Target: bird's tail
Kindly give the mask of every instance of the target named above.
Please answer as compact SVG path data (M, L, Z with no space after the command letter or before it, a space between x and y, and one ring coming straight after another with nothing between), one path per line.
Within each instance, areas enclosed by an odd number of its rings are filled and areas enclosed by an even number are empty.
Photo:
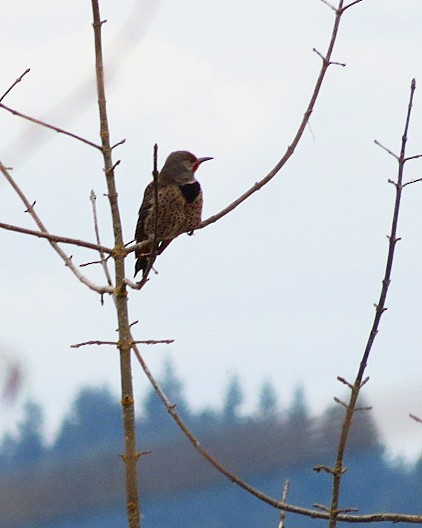
M151 255L152 251L152 246L148 245L148 246L142 249L142 252L136 252L135 255L137 259L135 263L135 272L134 276L136 276L138 272L142 270L143 274L144 275L152 259L152 265L154 262L156 257L162 253L167 247L171 243L172 239L168 240L160 241L157 250L154 255Z
M150 255L152 251L152 247L148 244L147 246L142 248L142 249L135 252L136 259L135 266L135 272L134 276L138 275L138 272L142 270L143 276L147 269L152 256Z
M146 256L142 256L138 258L137 259L135 263L135 269L134 278L138 273L138 272L142 270L143 274L144 274L148 264L148 259Z

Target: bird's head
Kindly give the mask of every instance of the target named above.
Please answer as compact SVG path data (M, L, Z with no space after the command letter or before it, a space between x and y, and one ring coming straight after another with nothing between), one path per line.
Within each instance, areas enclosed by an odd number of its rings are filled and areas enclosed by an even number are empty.
M183 184L191 183L195 181L195 172L201 164L205 161L213 159L212 157L202 157L198 158L188 151L175 151L168 156L164 165L160 173L161 178L172 183Z

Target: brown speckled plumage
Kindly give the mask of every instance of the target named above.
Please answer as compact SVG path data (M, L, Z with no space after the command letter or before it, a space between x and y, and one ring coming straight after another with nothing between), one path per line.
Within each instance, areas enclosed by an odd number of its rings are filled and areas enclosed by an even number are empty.
M213 158L197 158L192 154L186 151L177 151L170 154L157 178L158 206L157 241L158 242L157 253L160 254L171 241L182 233L191 232L198 227L201 221L203 197L199 182L195 178L195 171L202 162ZM141 269L144 274L149 262L148 254L151 253L156 221L154 182L152 182L146 187L142 204L139 211L139 215L135 235L136 242L148 241L152 242L136 252L135 276Z

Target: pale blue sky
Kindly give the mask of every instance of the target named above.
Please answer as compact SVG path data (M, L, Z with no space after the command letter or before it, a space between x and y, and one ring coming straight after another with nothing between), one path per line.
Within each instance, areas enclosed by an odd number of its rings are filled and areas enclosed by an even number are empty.
M386 179L396 177L395 161L373 145L374 138L398 152L412 76L422 83L422 67L418 50L422 49L422 5L419 0L365 0L345 13L333 59L348 65L331 67L311 122L295 155L275 180L226 218L191 237L181 236L156 263L159 272L141 294L130 292L131 320L138 320L138 338L175 338L175 345L144 350L152 370L159 374L164 357L172 357L194 407L221 406L223 389L232 373L238 373L245 389L247 410L255 407L258 388L265 378L274 383L283 406L288 405L294 385L304 383L311 408L317 413L345 392L335 377L354 378L373 315L383 271L394 195ZM309 99L321 62L312 49L326 50L334 13L319 0L232 2L154 1L116 2L103 1L105 63L109 82L107 99L113 140L128 139L116 154L122 161L116 174L126 239L131 240L143 189L150 179L152 145L158 141L161 161L171 150L188 149L200 156L212 155L215 159L197 172L205 194L204 218L218 211L264 175L276 163L290 143ZM23 362L26 380L20 401L30 394L46 408L50 434L81 385L107 383L117 394L119 383L117 352L109 348L69 349L72 342L114 338L115 318L111 300L102 308L96 295L79 285L44 241L0 232L3 254L0 343ZM2 16L0 93L29 66L32 71L6 99L5 104L98 141L93 63L90 2L61 4L50 0L35 4L19 0L3 2ZM393 454L402 448L408 454L422 451L422 428L407 418L409 412L422 415L421 203L422 187L415 184L405 189L399 243L387 311L367 370L372 379L364 390ZM94 240L89 194L93 188L98 196L103 243L111 244L101 156L88 146L28 124L2 111L0 115L0 158L13 172L51 232ZM0 181L0 221L34 227L4 181ZM417 89L408 154L422 153L422 89ZM8 428L19 413L19 403L2 411ZM147 382L135 364L136 393L144 394ZM421 177L421 161L407 167L407 179ZM69 249L77 263L93 259L92 253ZM100 269L85 269L96 282L103 281Z

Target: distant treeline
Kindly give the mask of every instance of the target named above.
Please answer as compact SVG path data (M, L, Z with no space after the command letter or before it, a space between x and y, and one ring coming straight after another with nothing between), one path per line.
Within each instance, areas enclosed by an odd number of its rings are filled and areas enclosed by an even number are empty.
M49 445L44 442L42 409L35 402L28 402L17 434L4 436L0 454L0 525L12 528L56 528L95 528L125 525L123 464L118 455L122 450L121 405L107 388L82 388L71 409L64 418L55 441ZM274 497L279 497L285 479L291 479L290 501L297 505L329 504L331 480L329 474L312 470L317 465L333 466L344 410L339 404L329 406L320 416L311 416L303 388L297 387L288 406L279 406L274 388L267 382L261 386L258 409L246 417L241 411L243 399L241 384L236 376L231 379L226 389L221 410L210 409L194 412L183 396L183 387L171 366L167 364L161 384L180 414L207 449L233 472ZM143 402L139 423L138 449L149 453L138 460L142 506L148 528L188 526L194 528L277 526L278 512L259 501L224 478L197 453L175 425L154 392L150 390ZM360 512L386 511L417 512L422 500L422 460L411 469L388 463L370 411L363 410L355 414L346 456L347 472L342 483L342 507L357 507ZM304 519L289 517L289 527L303 526ZM368 404L360 400L360 408Z
M183 385L177 377L171 364L166 363L161 384L171 400L177 404L177 410L185 421L200 435L230 435L230 431L239 427L252 430L261 422L276 428L280 433L284 447L283 452L289 452L289 458L293 458L304 446L308 452L311 448L323 453L328 447L335 448L342 417L342 409L339 405L330 407L319 417L311 416L306 400L304 389L299 385L295 390L290 405L284 409L280 408L274 387L268 382L263 383L260 390L257 411L247 416L240 413L243 401L243 391L237 375L231 378L226 389L221 410L208 409L197 412L193 411L184 397ZM24 417L18 425L18 431L16 435L6 434L2 441L0 451L0 470L28 464L52 455L75 455L93 447L97 450L114 449L118 452L122 442L122 419L120 401L105 387L88 387L80 390L69 413L64 416L58 435L51 445L46 445L43 429L43 409L32 400L26 403ZM142 443L167 443L173 435L179 434L177 428L152 388L140 406L142 410L139 422L139 437ZM355 448L372 447L379 445L379 439L375 424L369 412L360 412L354 426L351 442Z

